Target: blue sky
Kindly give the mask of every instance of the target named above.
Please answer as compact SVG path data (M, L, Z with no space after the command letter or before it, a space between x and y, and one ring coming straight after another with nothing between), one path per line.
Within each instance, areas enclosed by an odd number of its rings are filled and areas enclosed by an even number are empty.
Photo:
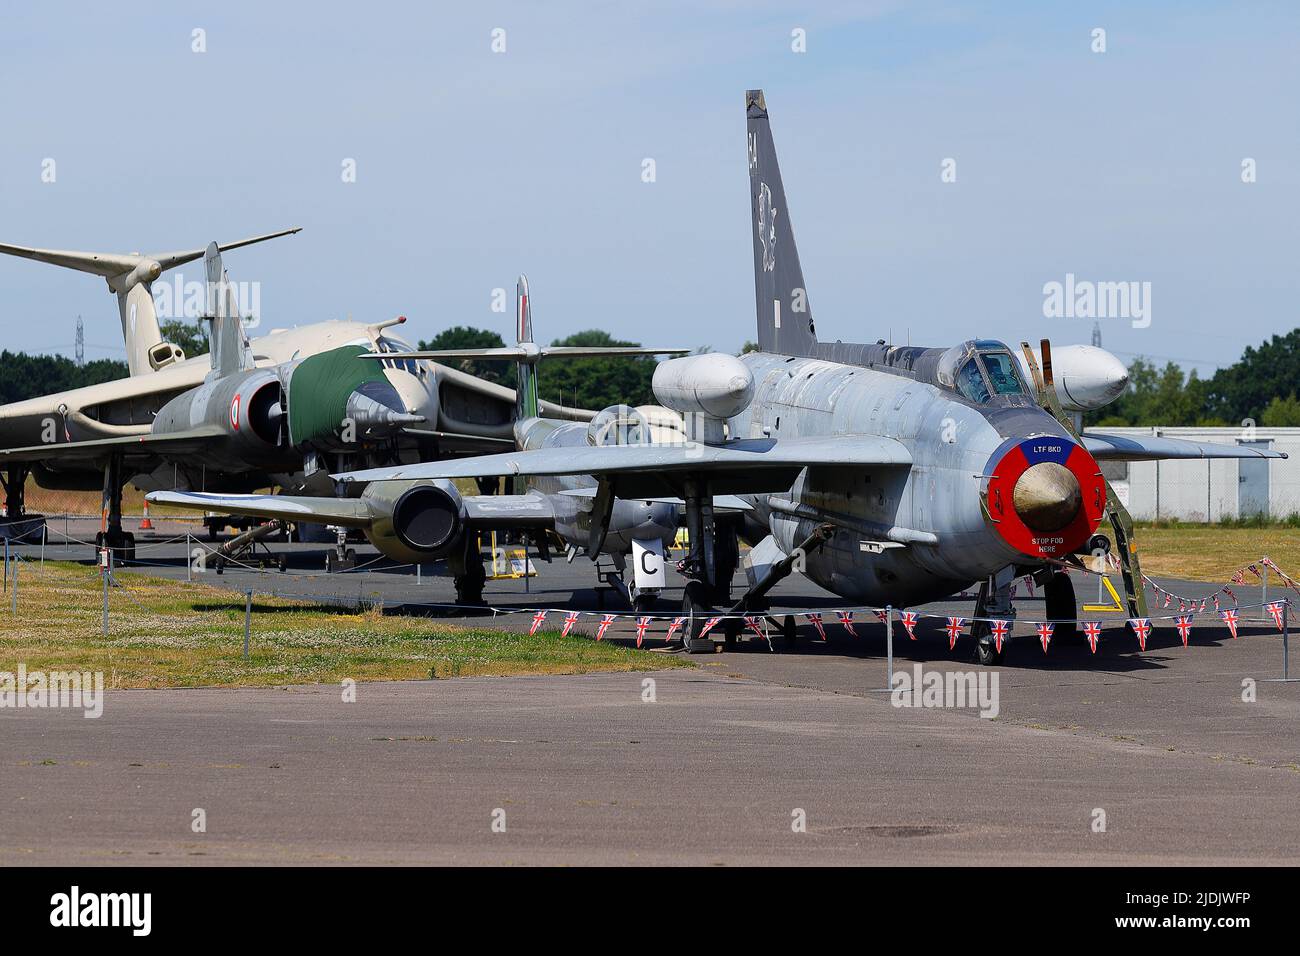
M227 255L232 279L259 280L265 328L331 318L409 316L412 338L458 323L510 331L510 315L491 311L492 290L529 273L539 338L595 327L644 343L736 349L755 333L742 91L765 88L811 303L822 339L948 344L971 336L1088 341L1092 321L1043 317L1043 284L1073 273L1083 280L1151 282L1152 325L1142 330L1119 318L1102 321L1104 343L1119 352L1174 357L1205 371L1235 359L1243 347L1296 326L1300 59L1300 6L1284 3L755 3L250 4L23 5L8 11L0 42L0 242L101 251L168 251L300 224L301 235ZM25 261L0 258L0 337L5 347L71 353L75 316L84 316L89 357L121 356L116 305L100 280ZM1241 183L1242 158L1256 159L1258 182ZM957 182L940 182L940 163L957 159ZM207 53L190 52L193 28L206 30ZM41 183L41 161L57 160L57 182ZM493 28L506 29L506 54L490 51ZM791 52L792 29L806 30L807 53ZM1094 27L1106 29L1107 52L1090 51ZM341 182L343 159L357 160L357 182ZM641 182L643 158L655 159L657 181Z

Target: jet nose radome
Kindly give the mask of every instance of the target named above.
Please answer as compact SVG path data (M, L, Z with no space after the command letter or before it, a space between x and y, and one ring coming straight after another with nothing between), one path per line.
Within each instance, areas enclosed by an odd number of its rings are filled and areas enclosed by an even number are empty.
M1033 465L1024 471L1016 482L1013 492L1013 506L1016 513L1026 526L1035 531L1046 533L1059 531L1069 526L1077 517L1082 506L1082 494L1078 480L1068 468L1055 462L1045 461Z
M409 413L405 404L395 388L386 381L370 381L351 392L346 403L347 416L361 429L397 429L404 425L421 423L426 420L424 416Z
M1108 360L1102 370L1104 392L1113 400L1124 392L1127 387L1130 378L1128 369L1115 355L1107 353Z

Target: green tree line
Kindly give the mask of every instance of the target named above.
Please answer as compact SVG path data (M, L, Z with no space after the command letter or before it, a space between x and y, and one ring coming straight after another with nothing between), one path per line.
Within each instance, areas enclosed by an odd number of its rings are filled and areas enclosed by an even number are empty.
M538 380L539 395L542 399L575 407L597 410L616 404L642 405L654 402L651 384L656 362L652 356L627 358L564 359L540 362ZM504 348L505 342L498 333L471 327L457 326L445 330L430 340L419 342L419 349ZM511 388L517 383L513 363L462 360L450 364L472 374ZM602 330L587 330L552 342L552 346L631 347L641 343L616 339Z
M1283 335L1276 335L1257 347L1247 347L1239 361L1218 371L1211 377L1202 379L1194 369L1186 375L1178 364L1170 361L1162 367L1140 357L1129 365L1130 379L1126 392L1111 404L1085 417L1086 425L1165 425L1169 426L1238 425L1248 418L1263 426L1300 426L1300 401L1296 400L1300 384L1300 328Z

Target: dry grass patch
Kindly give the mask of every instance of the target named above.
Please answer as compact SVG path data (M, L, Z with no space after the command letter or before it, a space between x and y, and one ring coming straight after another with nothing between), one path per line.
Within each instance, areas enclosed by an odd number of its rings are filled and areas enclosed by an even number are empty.
M18 617L11 617L8 596L0 610L0 670L14 671L21 660L28 669L102 671L109 687L253 686L304 683L491 675L573 674L690 666L681 659L592 640L591 636L544 631L533 636L487 628L454 626L425 618L339 609L326 605L262 596L254 597L249 660L243 660L244 596L216 587L131 574L118 576L124 590L111 589L109 636L102 635L102 584L97 569L72 563L47 561L44 567L25 561L20 576Z

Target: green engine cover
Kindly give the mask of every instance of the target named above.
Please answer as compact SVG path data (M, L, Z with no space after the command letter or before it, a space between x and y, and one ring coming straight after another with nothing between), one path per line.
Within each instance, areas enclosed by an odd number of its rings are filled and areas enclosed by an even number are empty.
M358 358L371 350L361 346L345 346L307 357L295 367L290 375L288 401L290 443L296 447L312 441L338 434L342 428L349 396L363 384L374 381L386 382L380 361Z

